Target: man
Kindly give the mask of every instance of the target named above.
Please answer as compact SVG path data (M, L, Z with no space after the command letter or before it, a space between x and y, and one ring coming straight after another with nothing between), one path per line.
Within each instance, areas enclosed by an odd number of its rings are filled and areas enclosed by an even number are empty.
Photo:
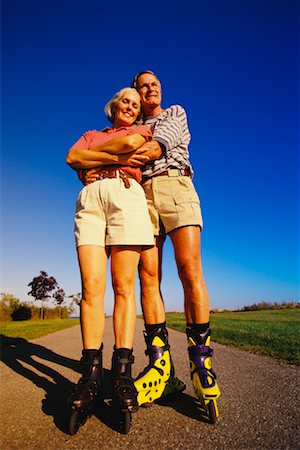
M162 94L160 81L152 71L147 70L135 75L133 85L139 92L144 112L144 123L152 129L154 141L149 142L136 151L141 155L144 149L151 160L143 167L143 187L147 198L149 211L156 236L156 247L142 253L139 269L143 312L145 322L147 350L150 357L150 363L139 379L143 381L153 365L157 359L153 354L160 355L161 359L164 352L158 349L157 336L163 343L162 348L168 349L167 333L165 323L165 313L159 287L161 276L161 258L164 235L168 233L173 245L178 272L184 291L184 305L187 324L186 331L188 340L191 369L191 376L197 396L205 407L212 422L214 422L218 414L216 399L220 394L211 365L212 350L209 348L211 331L209 327L209 298L203 275L201 258L200 237L202 222L200 203L191 179L193 172L189 159L188 146L190 139L185 110L177 104L165 110L161 107ZM150 151L155 149L156 141L161 145L162 153L158 159L153 159Z

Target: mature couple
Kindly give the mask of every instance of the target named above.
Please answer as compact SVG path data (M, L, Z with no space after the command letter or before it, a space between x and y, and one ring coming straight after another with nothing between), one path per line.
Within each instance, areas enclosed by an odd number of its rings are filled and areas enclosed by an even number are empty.
M102 361L102 341L104 330L104 297L107 259L111 256L111 273L115 299L113 319L115 338L115 345L112 359L113 401L118 407L133 410L139 405L153 401L161 396L165 388L174 378L174 369L170 355L163 300L160 289L162 248L166 233L170 236L173 245L178 272L184 291L184 303L187 325L186 330L191 368L191 376L196 394L206 408L212 422L217 415L216 399L220 394L211 365L209 314L209 299L202 271L200 247L200 236L202 221L199 199L192 182L193 171L189 159L188 145L191 140L185 111L180 105L174 105L166 109L161 108L161 83L150 69L135 75L132 88L125 88L118 92L105 107L105 112L113 127L99 131L88 131L70 149L67 156L67 163L76 170L85 186L79 194L75 217L75 234L82 281L81 324L83 344L82 361L82 376L72 393L70 399L73 409L92 408L101 393ZM134 382L131 375L133 339L136 316L134 288L137 267L141 284L141 301L145 324L145 337L150 363Z

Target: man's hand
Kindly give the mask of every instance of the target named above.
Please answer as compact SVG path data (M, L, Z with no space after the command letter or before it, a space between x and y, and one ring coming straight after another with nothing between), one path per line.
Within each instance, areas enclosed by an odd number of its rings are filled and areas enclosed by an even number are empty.
M119 164L137 167L143 166L145 164L149 161L149 157L145 155L143 151L140 149L138 149L134 152L129 154L121 155L119 157Z
M139 153L140 154L148 157L148 160L152 160L157 159L162 155L162 150L159 144L156 140L152 140L145 143L139 148L135 151L135 154Z

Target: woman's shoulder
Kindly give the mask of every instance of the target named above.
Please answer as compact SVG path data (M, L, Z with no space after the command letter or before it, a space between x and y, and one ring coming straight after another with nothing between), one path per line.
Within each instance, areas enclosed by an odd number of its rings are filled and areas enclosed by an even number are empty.
M152 134L150 129L149 126L142 124L135 124L137 125L133 125L130 130L131 131L130 134L136 134L134 133L140 134L144 136L151 136Z

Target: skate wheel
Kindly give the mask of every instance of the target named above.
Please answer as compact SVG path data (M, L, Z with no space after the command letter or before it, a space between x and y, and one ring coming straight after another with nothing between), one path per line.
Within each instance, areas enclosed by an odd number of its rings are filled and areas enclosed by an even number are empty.
M73 411L70 420L69 425L69 429L70 435L75 435L80 427L80 426L84 425L87 419L86 415L79 411Z
M127 434L129 431L131 424L131 415L130 411L126 410L127 411L121 411L119 426L120 426L120 432L123 434Z
M207 409L209 420L211 424L215 424L217 420L218 412L217 414L217 409L214 401L212 400L210 400L207 405Z

